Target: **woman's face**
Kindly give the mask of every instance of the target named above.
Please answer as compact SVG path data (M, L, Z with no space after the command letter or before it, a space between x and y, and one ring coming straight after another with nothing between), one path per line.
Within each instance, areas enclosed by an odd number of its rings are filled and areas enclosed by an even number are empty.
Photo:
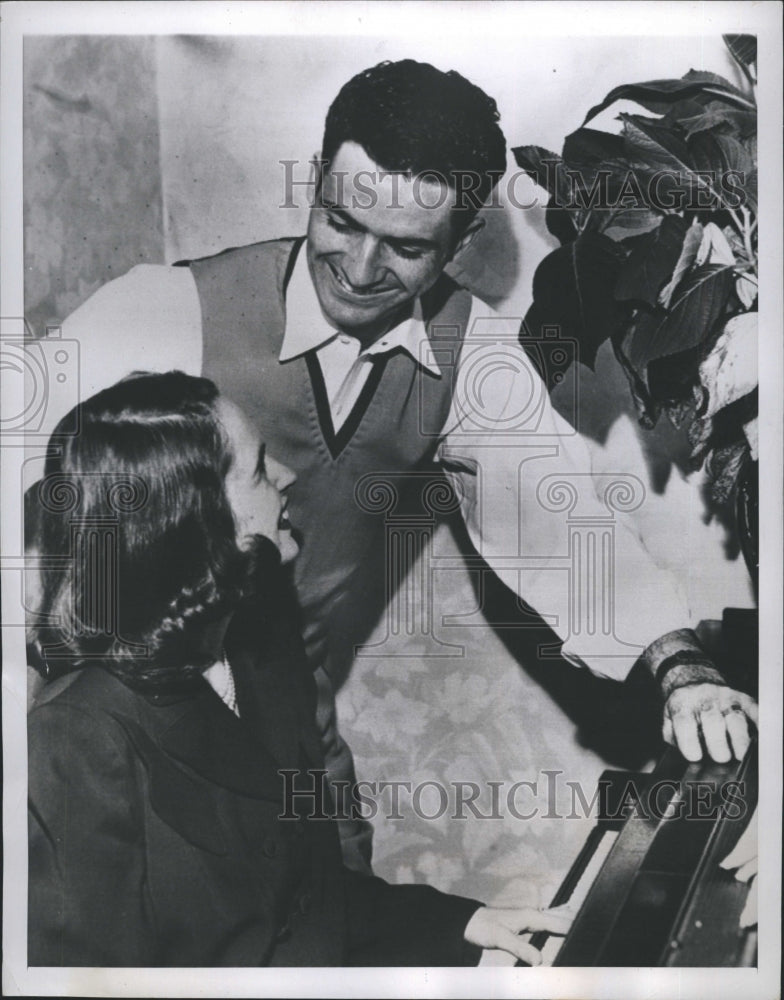
M287 517L285 491L296 479L292 471L265 453L264 445L259 434L239 407L227 400L220 399L217 404L217 414L228 438L233 456L233 461L226 478L226 492L236 521L239 546L245 548L254 535L264 535L276 545L284 563L293 559L299 551Z

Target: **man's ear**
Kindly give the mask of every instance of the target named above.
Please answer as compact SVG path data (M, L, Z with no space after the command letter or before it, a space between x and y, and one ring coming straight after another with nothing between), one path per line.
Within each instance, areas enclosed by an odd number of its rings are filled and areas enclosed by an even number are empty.
M485 225L485 220L479 216L476 216L463 231L449 259L453 259L464 251L471 243L475 237Z
M316 151L312 156L310 162L310 166L309 183L313 184L314 197L313 200L314 205L319 199L325 166L325 162L320 151Z

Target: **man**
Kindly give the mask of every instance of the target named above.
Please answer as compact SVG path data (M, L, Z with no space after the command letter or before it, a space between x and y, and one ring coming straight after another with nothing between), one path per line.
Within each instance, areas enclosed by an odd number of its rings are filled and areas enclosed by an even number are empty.
M379 551L383 523L355 494L366 475L419 472L439 463L453 482L471 539L487 563L561 633L564 657L620 681L640 657L659 679L665 703L664 733L692 760L701 757L700 731L708 752L719 761L744 752L755 707L749 698L728 688L685 625L687 613L674 589L621 524L614 545L616 587L608 592L610 627L568 633L576 607L554 557L565 547L564 512L544 494L561 479L591 472L587 447L551 406L538 376L517 345L519 321L502 319L444 274L445 265L463 253L483 224L477 212L506 168L505 145L494 101L459 74L406 60L370 68L345 85L327 114L318 181L306 239L280 240L239 248L177 268L140 266L98 292L66 321L64 333L81 341L84 389L90 393L135 368L179 368L211 377L253 417L274 455L295 470L298 481L291 491L291 521L303 532L304 546L295 573L309 653L315 665L328 668L337 626L369 552ZM350 756L334 729L328 671L320 669L322 720L332 774L350 773ZM608 509L591 494L580 514L606 519ZM347 839L346 860L361 866Z

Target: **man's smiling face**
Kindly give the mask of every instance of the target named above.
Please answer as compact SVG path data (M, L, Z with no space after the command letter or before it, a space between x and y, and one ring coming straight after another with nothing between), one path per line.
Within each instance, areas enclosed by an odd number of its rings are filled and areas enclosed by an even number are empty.
M360 145L348 141L340 147L324 177L317 201L310 213L307 247L309 270L324 314L330 324L368 343L385 333L409 304L434 284L443 268L454 253L456 244L452 215L454 192L443 182L389 174L372 161Z

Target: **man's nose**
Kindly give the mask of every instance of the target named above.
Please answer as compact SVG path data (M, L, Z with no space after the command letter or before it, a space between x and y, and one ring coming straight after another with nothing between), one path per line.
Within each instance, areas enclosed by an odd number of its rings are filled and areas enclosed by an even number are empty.
M363 234L361 238L356 241L349 252L344 255L342 263L344 273L349 282L356 288L360 289L375 284L379 278L379 249L377 240L369 234Z
M268 455L265 463L269 480L279 492L283 492L296 481L296 474L287 466Z

